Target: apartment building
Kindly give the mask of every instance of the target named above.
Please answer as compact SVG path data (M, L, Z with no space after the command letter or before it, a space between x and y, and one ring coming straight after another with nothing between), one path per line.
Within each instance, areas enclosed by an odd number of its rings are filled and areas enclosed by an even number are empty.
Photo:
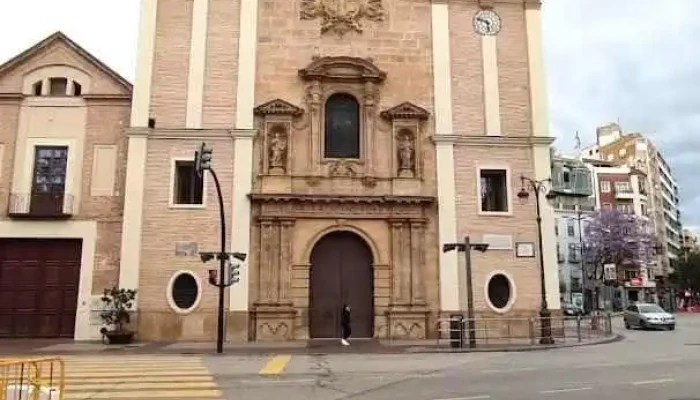
M614 162L590 159L584 161L592 168L597 208L602 210L611 209L634 214L641 217L646 221L650 222L649 229L652 229L649 207L649 192L646 185L647 176L643 170ZM657 283L654 277L654 272L657 267L657 261L648 265L630 266L617 270L618 276L617 282L622 286L617 288L613 287L607 287L603 297L607 307L622 308L631 301L656 301L656 289Z
M554 199L555 223L555 233L557 240L557 259L559 270L560 298L562 302L581 308L590 309L593 303L592 299L593 287L591 280L584 273L590 273L590 268L584 268L583 246L585 231L590 215L596 208L596 197L593 190L592 172L587 165L577 158L569 158L557 156L552 158L552 184L551 191L558 196Z
M671 271L672 263L682 252L682 225L679 204L678 185L674 178L670 167L663 157L661 153L649 138L639 133L624 133L618 124L610 123L598 127L596 133L596 144L582 150L582 156L626 165L644 172L646 176L645 190L648 194L646 205L647 213L663 248L658 257L658 265L653 272L655 277L666 277Z
M683 229L683 245L682 245L684 253L685 254L692 252L696 252L700 251L700 235L699 235L688 229Z

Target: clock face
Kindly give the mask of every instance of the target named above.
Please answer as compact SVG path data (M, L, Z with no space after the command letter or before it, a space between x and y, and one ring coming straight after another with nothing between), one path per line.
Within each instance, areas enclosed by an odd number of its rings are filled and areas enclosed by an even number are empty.
M497 35L501 28L501 20L498 14L494 11L490 9L482 9L476 13L475 17L473 22L475 31L481 35Z

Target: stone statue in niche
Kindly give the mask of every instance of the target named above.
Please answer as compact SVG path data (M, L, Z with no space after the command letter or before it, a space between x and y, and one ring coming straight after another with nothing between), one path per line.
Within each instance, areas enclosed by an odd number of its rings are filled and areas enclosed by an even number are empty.
M415 177L415 148L413 139L413 135L410 131L402 130L397 136L397 148L398 170L398 177Z
M287 166L287 156L288 144L286 134L278 129L273 130L269 141L268 154L268 164L270 173L282 173L286 172Z

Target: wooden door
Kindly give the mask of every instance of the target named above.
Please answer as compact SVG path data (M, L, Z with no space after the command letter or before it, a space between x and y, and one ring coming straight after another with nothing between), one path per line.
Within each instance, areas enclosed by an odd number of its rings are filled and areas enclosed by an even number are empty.
M352 337L361 338L373 337L374 319L372 252L362 238L351 232L334 232L323 237L315 246L311 255L309 321L311 338L340 338L340 317L343 304L349 305L351 309L351 317Z
M73 338L77 308L81 255L81 241L69 239L5 239L0 242L0 337L25 338Z

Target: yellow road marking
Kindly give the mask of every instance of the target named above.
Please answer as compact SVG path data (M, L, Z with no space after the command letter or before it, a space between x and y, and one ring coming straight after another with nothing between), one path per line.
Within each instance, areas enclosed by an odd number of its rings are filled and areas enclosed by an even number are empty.
M281 373L285 368L291 359L291 355L282 355L274 357L266 364L264 368L259 371L259 375L276 375Z

